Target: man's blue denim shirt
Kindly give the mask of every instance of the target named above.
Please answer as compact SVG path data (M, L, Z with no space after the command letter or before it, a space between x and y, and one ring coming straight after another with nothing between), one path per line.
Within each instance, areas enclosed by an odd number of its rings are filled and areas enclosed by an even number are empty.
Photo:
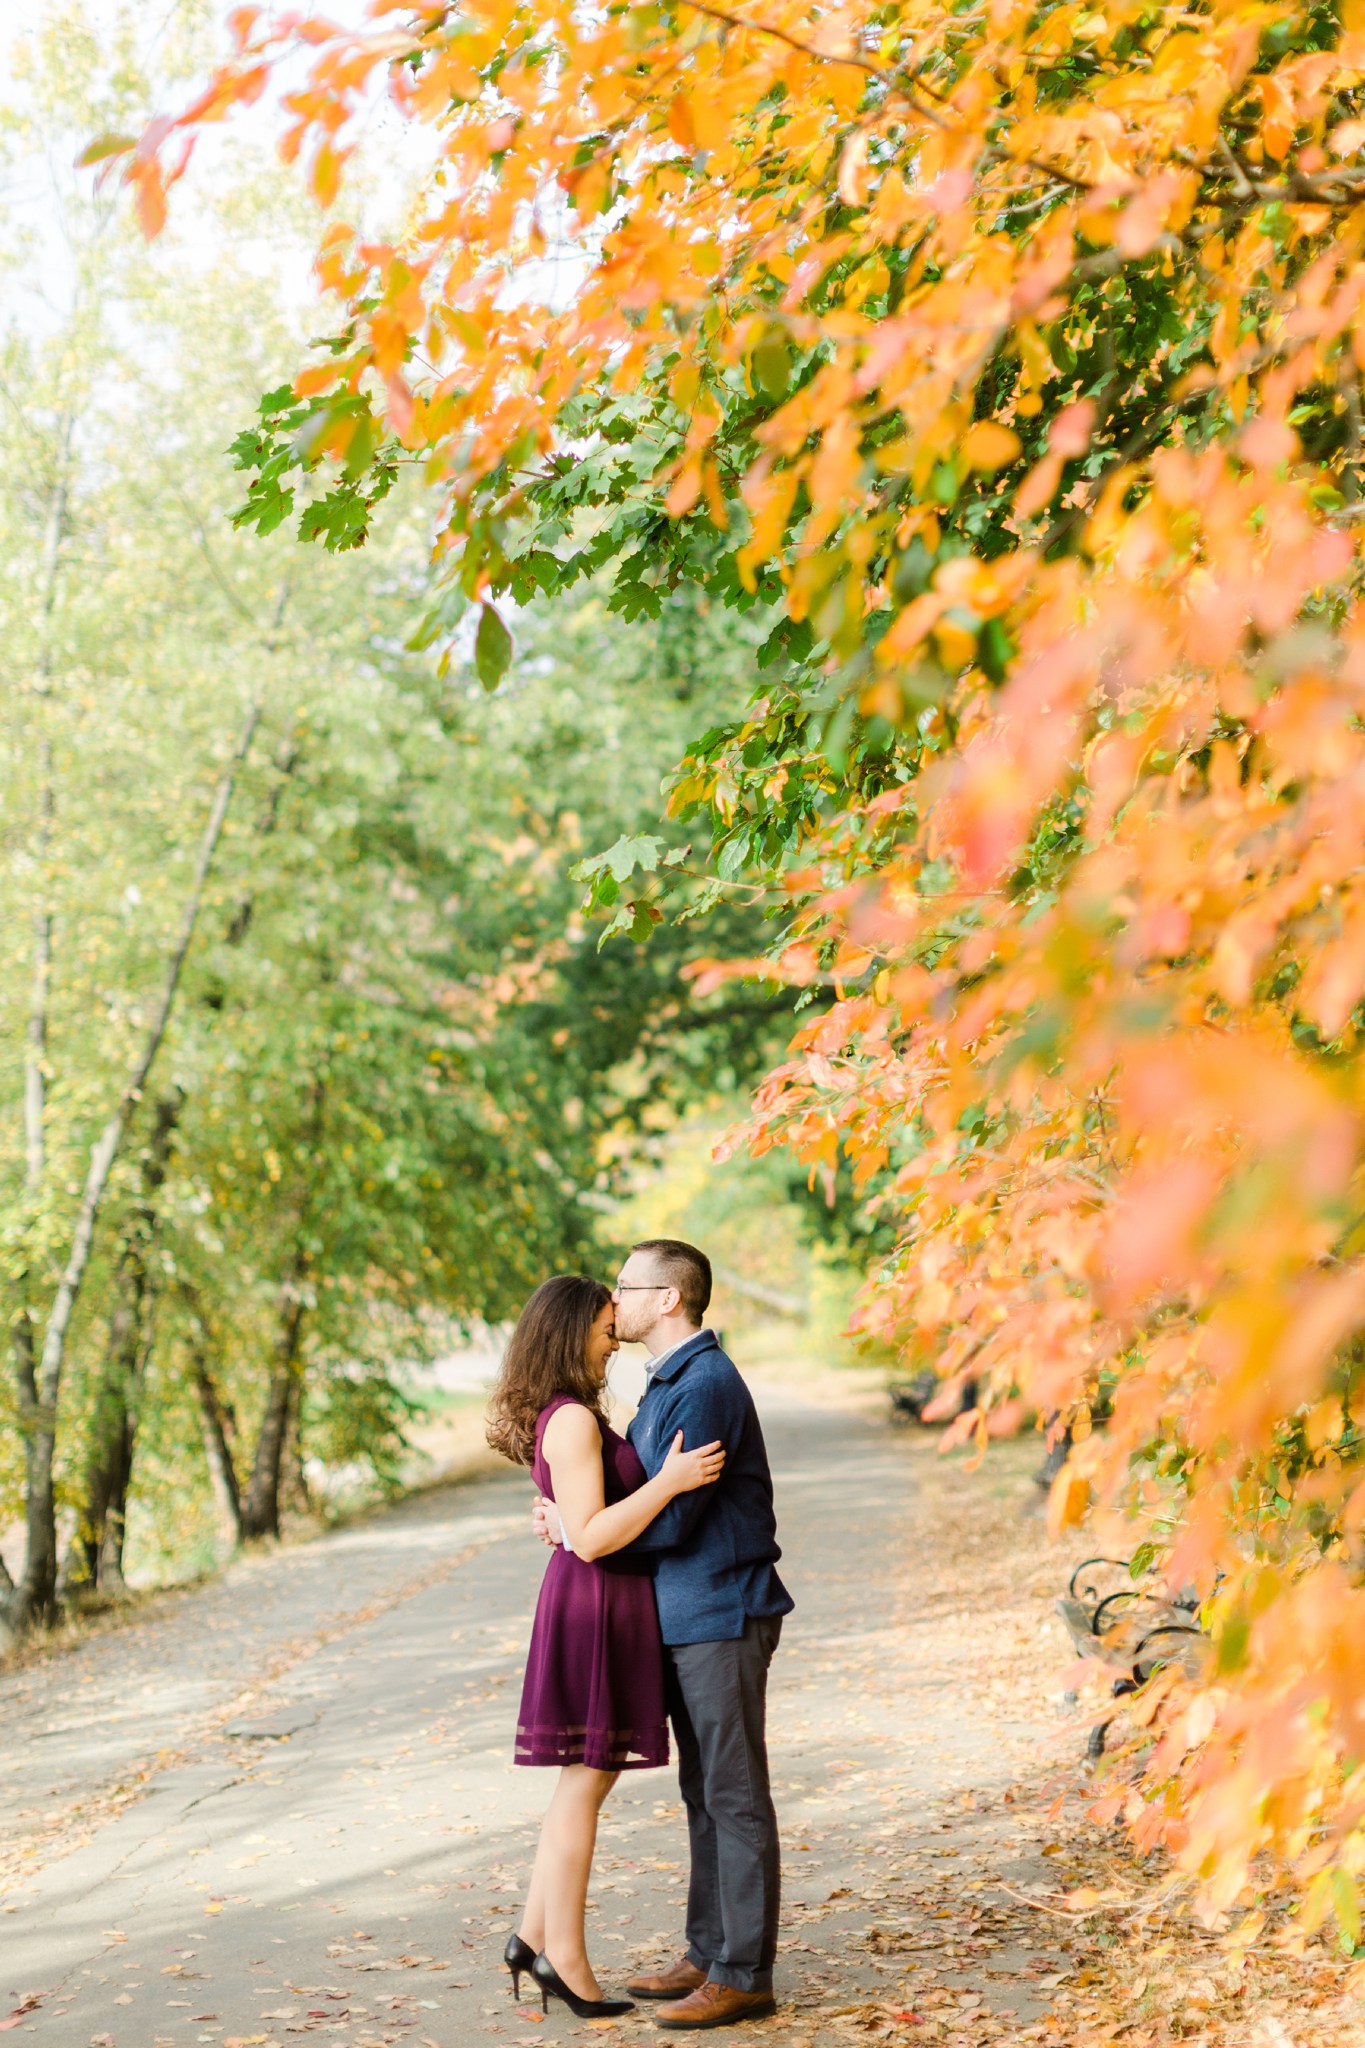
M717 1483L677 1496L619 1556L651 1561L663 1641L672 1645L739 1638L749 1617L783 1615L795 1605L773 1566L779 1557L770 1469L758 1418L748 1386L708 1328L668 1352L652 1376L627 1434L650 1477L658 1473L680 1427L688 1450L720 1439L727 1453L723 1474Z

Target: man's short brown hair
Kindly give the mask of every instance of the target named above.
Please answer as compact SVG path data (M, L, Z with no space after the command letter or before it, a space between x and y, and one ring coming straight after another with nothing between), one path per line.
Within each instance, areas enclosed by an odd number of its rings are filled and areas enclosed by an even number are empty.
M655 1259L661 1274L662 1283L677 1290L682 1307L692 1321L699 1326L710 1302L712 1291L712 1272L710 1261L699 1249L683 1241L665 1238L636 1242L631 1253L649 1254Z

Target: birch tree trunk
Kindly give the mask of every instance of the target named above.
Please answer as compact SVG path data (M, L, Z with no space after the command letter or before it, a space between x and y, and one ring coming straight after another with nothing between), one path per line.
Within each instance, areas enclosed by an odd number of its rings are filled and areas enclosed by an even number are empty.
M52 936L48 867L55 809L53 748L44 709L52 687L52 630L68 516L70 463L74 419L68 411L59 420L51 494L44 536L35 691L43 724L39 734L32 970L26 1034L24 1085L25 1167L25 1250L16 1279L11 1336L19 1418L25 1446L26 1541L24 1575L17 1587L6 1570L0 1616L13 1627L31 1614L44 1619L51 1615L56 1581L56 1534L51 1455L43 1451L44 1424L36 1368L36 1338L29 1292L29 1266L46 1183L46 1096Z
M195 932L208 877L219 843L240 768L252 744L264 708L259 696L251 705L214 796L201 840L189 896L164 976L161 994L142 1048L117 1105L93 1149L65 1265L46 1324L33 1392L33 1424L28 1462L30 1546L22 1580L8 1600L6 1618L12 1628L23 1629L52 1613L56 1589L56 1548L53 1485L57 1408L70 1324L87 1273L97 1218L131 1115L141 1099L162 1044L179 989L184 962Z

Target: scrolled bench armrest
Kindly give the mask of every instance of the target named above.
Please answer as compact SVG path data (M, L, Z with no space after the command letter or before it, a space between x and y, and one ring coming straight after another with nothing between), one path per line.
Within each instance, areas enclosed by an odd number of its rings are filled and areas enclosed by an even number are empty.
M1082 1561L1073 1571L1068 1586L1068 1596L1072 1598L1078 1597L1077 1589L1081 1574L1096 1566L1102 1565L1126 1571L1131 1570L1130 1560L1122 1560L1101 1556L1097 1556ZM1092 1587L1088 1590L1092 1598L1096 1596L1097 1589Z

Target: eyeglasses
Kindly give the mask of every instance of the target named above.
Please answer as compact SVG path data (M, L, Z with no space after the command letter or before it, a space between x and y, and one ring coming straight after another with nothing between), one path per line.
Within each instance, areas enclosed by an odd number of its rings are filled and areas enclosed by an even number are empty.
M612 1293L617 1294L628 1291L665 1291L671 1283L618 1283Z

